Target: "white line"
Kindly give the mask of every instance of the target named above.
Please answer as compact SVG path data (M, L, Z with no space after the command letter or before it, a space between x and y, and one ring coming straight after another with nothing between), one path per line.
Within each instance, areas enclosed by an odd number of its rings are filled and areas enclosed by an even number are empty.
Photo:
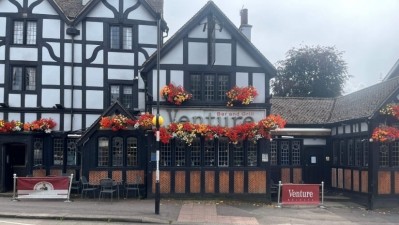
M5 224L3 223L8 224L24 225L32 225L34 224L21 223L15 222L1 221L0 219L0 224Z

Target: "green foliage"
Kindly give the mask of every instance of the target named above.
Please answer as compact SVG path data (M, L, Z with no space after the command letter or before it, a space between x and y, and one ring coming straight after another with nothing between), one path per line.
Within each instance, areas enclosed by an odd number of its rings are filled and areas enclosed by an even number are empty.
M314 47L305 46L297 49L293 48L287 52L286 59L278 62L277 73L275 80L271 85L275 96L296 97L336 97L341 95L345 83L349 76L347 73L347 67L346 63L342 58L343 53L336 50L335 47L322 47L318 46Z

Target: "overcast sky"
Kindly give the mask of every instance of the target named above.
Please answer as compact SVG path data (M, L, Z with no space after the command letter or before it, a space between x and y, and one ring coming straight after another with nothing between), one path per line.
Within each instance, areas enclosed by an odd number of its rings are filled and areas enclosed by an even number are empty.
M252 32L252 42L272 64L276 65L277 61L285 59L287 51L293 47L310 46L335 46L337 50L344 52L343 57L348 65L348 72L352 77L346 84L345 92L349 93L362 88L367 87L381 81L399 58L399 0L214 0L213 1L238 28L240 24L240 11L243 7L248 9L249 19L249 24L253 25ZM206 4L209 0L164 0L164 17L170 29L169 36L173 35L180 28Z

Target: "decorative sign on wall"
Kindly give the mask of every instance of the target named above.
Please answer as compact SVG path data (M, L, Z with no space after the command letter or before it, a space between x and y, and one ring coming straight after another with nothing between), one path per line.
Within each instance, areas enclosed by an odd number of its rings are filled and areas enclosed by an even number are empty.
M236 109L232 110L218 109L203 109L199 108L189 109L185 109L170 108L166 109L160 109L160 114L164 119L164 125L168 125L172 122L189 122L197 124L219 125L225 127L232 127L239 124L251 122L257 122L262 119L266 117L266 110L256 109L258 110L244 109ZM155 107L152 111L156 111Z

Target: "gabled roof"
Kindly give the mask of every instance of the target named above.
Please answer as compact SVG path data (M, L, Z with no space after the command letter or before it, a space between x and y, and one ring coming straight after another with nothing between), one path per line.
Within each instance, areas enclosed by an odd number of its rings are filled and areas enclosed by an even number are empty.
M272 104L271 113L281 115L286 119L288 124L295 125L305 124L310 125L318 125L336 123L356 119L366 119L371 118L376 115L380 108L387 103L392 96L398 92L399 86L399 76L386 81L381 82L369 87L347 95L335 98L298 98L272 97L271 102Z
M229 19L216 5L213 1L208 1L206 5L202 8L166 42L163 46L161 50L161 58L174 48L185 36L205 18L211 13L223 24L223 29L228 30L233 39L234 39L244 47L257 61L273 78L276 73L276 69L265 57L247 38ZM143 64L143 68L142 72L145 73L149 71L156 66L156 59L157 51L154 54L150 56L148 60Z
M85 16L102 0L88 0L84 6L82 3L83 0L49 0L50 3L68 25L75 25L85 18ZM153 0L138 0L138 3L143 5L150 13L154 17L156 17L160 6ZM163 20L163 26L166 26L166 24Z

